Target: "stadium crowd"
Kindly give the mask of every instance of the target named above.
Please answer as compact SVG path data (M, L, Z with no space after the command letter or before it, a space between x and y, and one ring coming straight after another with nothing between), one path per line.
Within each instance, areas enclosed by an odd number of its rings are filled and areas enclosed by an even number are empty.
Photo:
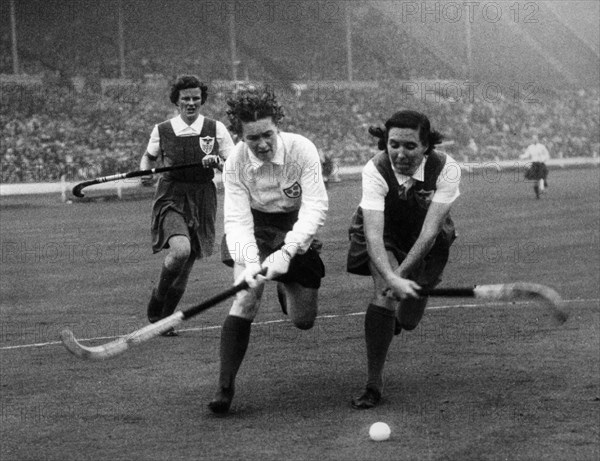
M551 89L542 85L502 84L498 82L466 83L447 62L423 47L382 12L366 4L353 8L354 51L354 80L377 84L349 89L343 83L348 78L344 53L345 33L342 3L332 2L317 10L310 9L311 2L294 4L307 19L301 20L281 7L239 2L238 23L249 14L257 20L238 28L238 80L289 80L310 83L307 88L276 86L287 113L281 128L302 134L315 141L324 158L334 159L339 166L364 164L377 150L367 131L369 125L382 123L384 115L406 107L428 114L434 125L445 128L446 143L442 146L460 161L491 161L517 159L535 130L554 157L599 156L599 88ZM137 169L138 159L148 140L148 127L171 116L175 108L163 103L168 78L179 73L196 73L211 86L209 98L202 113L225 122L225 99L231 89L220 89L218 82L232 78L227 33L223 26L224 6L212 1L211 11L200 8L203 17L217 19L211 26L197 31L197 41L189 40L187 28L170 29L163 16L173 12L166 6L146 11L143 23L137 20L137 11L125 9L127 37L125 67L128 83L107 89L101 79L117 79L121 74L113 15L97 15L106 7L96 3L74 10L54 11L55 21L43 21L43 15L24 14L21 18L22 29L37 32L21 36L21 73L44 76L40 84L0 82L1 182L56 181L64 175L76 179ZM0 74L12 73L9 34L0 34ZM192 15L177 19L192 27L198 21ZM63 18L72 18L67 28Z
M281 88L280 93L287 110L282 126L284 130L299 132L313 139L325 157L334 158L338 166L363 164L378 151L367 133L368 126L382 122L381 114L391 113L399 106L410 108L429 114L435 126L445 126L446 147L459 161L478 162L516 159L528 143L532 133L537 132L554 158L599 156L599 129L598 124L599 98L598 89L559 90L531 92L521 98L497 90L493 97L480 95L475 92L467 97L458 96L454 86L452 93L440 83L431 82L421 87L415 83L380 82L379 87L356 89L345 89L331 85L300 90ZM174 107L154 102L165 99L151 93L156 91L140 85L120 88L106 93L63 87L47 83L41 86L3 85L0 115L0 127L2 131L1 178L4 183L54 181L65 175L71 180L137 169L138 159L147 142L147 128L173 114ZM213 87L204 111L207 115L225 121L224 102L229 90Z

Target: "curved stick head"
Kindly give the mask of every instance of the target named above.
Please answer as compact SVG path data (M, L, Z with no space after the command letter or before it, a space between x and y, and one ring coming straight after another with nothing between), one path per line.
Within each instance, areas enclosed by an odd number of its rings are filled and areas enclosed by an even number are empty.
M84 196L84 194L82 192L83 187L85 187L85 184L81 183L73 187L72 192L73 195L79 198L85 197Z
M474 288L475 297L490 300L504 300L508 301L523 300L531 300L539 302L547 308L551 314L553 320L558 324L562 324L568 319L568 315L564 309L564 304L560 295L553 289L547 286L535 283L521 282L492 285L479 285Z
M553 289L547 286L539 284L523 282L517 282L510 285L513 295L514 296L523 299L533 299L545 305L550 311L554 320L559 324L565 323L568 318L568 314L564 310L564 304L560 295Z
M66 349L71 353L77 357L86 360L103 360L118 355L123 352L128 348L128 343L124 338L120 338L107 344L99 346L89 347L84 346L78 342L71 330L65 328L60 334L61 340Z

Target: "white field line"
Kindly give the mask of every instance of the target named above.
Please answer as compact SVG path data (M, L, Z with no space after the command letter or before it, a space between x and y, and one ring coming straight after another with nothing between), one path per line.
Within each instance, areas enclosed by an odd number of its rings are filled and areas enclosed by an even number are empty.
M519 304L528 304L533 301L520 301L511 303L501 302L492 302L476 304L462 304L431 306L426 308L426 310L442 310L456 308L474 308L490 307L502 305L510 307L513 307ZM62 341L49 341L51 342L35 343L0 347L0 351L49 346L62 344ZM317 319L332 319L365 315L365 312L354 312L356 313L342 314L338 315L334 314L324 315L318 316ZM185 329L179 329L177 330L183 332L206 331L221 329L221 325L189 328ZM288 318L258 322L253 323L253 327L290 322ZM563 303L600 303L600 298L594 298L590 299L577 299L563 300ZM104 336L89 338L78 338L78 342L116 339L125 335L118 336Z

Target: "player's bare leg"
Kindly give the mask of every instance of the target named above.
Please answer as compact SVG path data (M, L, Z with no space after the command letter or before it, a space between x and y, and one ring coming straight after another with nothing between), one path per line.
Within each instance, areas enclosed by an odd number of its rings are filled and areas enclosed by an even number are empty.
M283 283L279 282L278 282L276 286L278 300L281 307L283 313L286 315L288 314L287 303L286 291Z
M307 288L297 283L288 283L283 285L282 293L285 297L285 303L290 318L296 327L303 330L307 330L313 327L318 311L318 289L314 288Z

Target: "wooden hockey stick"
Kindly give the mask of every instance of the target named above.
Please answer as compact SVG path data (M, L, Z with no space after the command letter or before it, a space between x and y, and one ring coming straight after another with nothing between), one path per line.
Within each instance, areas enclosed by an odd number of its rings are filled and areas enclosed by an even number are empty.
M514 283L487 285L477 285L473 287L449 288L435 288L421 291L421 296L442 297L468 297L489 300L502 300L506 301L527 300L534 300L539 302L548 308L553 318L560 324L564 323L568 317L567 313L563 309L562 297L553 289L547 286L535 283L521 282ZM384 293L390 297L390 290L386 289Z
M73 195L80 198L84 197L83 188L93 185L122 179L138 177L183 169L203 166L202 162L166 167L155 168L146 170L141 170L124 173L120 173L88 180L80 183L73 187L72 191Z
M239 292L248 288L248 284L244 281L199 304L177 312L155 323L150 324L142 328L108 343L102 345L89 347L81 344L75 337L73 333L70 329L65 329L60 333L60 337L67 350L77 357L86 360L104 360L121 354L134 345L142 343L156 337L186 320L216 305Z

